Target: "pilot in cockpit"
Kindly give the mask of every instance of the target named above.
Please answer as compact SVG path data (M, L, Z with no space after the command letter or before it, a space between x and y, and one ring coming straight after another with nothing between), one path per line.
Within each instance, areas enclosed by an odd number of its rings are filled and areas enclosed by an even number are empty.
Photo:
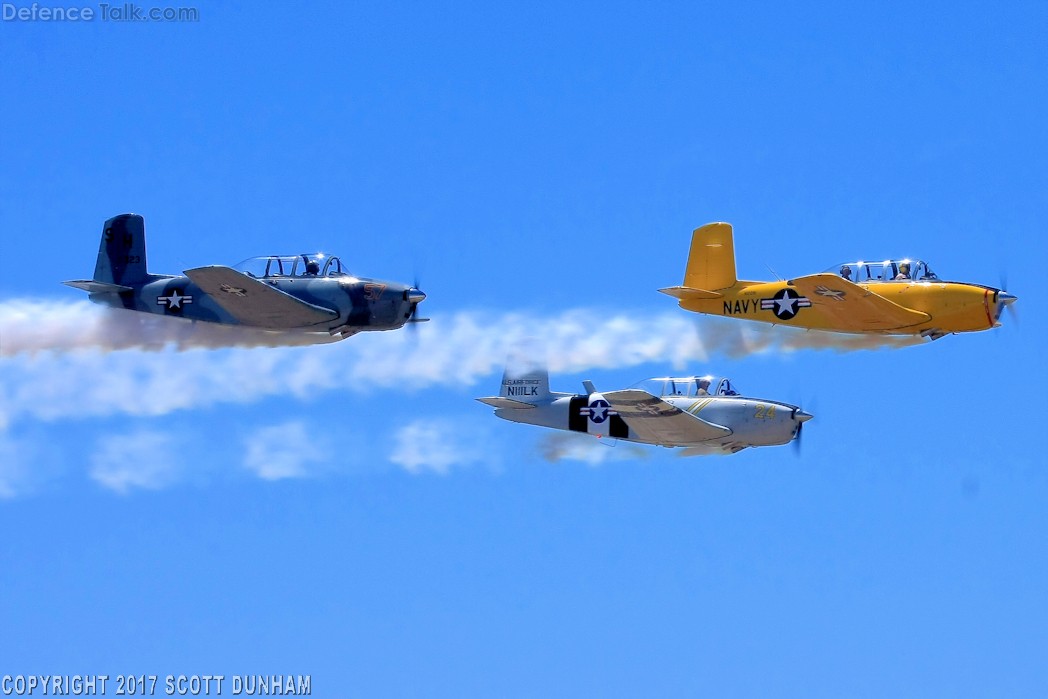
M697 382L698 389L697 390L697 395L704 396L709 394L708 390L710 385L710 380L707 378L700 378Z
M899 271L894 280L905 280L909 279L910 271L910 263L904 262L899 265Z
M314 276L319 275L320 267L317 261L313 259L308 259L305 268L305 272L307 276Z
M845 265L840 268L840 276L847 280L851 280L852 271L850 266Z

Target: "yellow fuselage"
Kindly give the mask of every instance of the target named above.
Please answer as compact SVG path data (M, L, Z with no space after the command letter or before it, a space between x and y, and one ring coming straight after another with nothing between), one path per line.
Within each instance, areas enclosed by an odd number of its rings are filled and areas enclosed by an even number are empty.
M836 289L821 286L822 291L810 295L801 293L796 301L787 298L788 304L776 303L776 296L793 287L789 281L763 282L739 281L732 287L716 291L718 298L684 298L678 304L687 311L753 320L804 328L856 333L905 334L920 334L924 332L950 333L976 331L995 327L998 313L996 289L956 282L918 281L867 282L848 286L861 288L866 294L874 294L901 307L926 314L930 318L908 319L890 327L871 328L864 320L861 307L852 315L845 295L835 296Z

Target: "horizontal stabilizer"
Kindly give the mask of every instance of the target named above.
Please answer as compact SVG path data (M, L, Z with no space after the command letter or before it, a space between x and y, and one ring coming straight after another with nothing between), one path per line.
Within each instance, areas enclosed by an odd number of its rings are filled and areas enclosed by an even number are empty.
M210 266L186 270L185 275L222 308L244 325L276 330L307 328L334 320L339 315L332 310L308 303L231 268L222 266Z
M536 407L534 404L502 397L486 397L475 399L480 402L496 408L509 409L532 409Z
M703 299L715 299L722 298L723 294L711 291L680 286L659 289L660 292L682 300Z
M74 280L62 282L64 284L85 291L91 294L102 293L117 293L133 291L132 287L111 283L89 280Z

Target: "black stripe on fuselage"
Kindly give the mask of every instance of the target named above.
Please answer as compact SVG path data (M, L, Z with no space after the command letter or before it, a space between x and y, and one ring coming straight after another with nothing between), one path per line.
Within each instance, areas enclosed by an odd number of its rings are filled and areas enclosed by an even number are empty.
M572 431L583 432L587 432L587 415L583 414L582 410L588 407L588 396L576 396L570 399L568 419L568 429Z

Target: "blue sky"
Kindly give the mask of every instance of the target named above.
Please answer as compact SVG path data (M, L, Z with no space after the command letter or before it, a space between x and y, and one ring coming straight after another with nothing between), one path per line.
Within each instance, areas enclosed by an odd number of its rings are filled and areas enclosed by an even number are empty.
M0 229L7 261L0 292L0 673L311 674L315 696L1044 696L1048 642L1048 484L1040 434L1045 312L1036 290L1048 210L1045 127L1048 9L1042 4L686 4L374 5L201 5L199 23L0 23ZM359 274L422 283L430 322L417 334L365 334L331 346L269 349L86 348L111 330L78 292L58 282L90 275L103 219L129 210L146 216L150 270L163 273L266 254L321 249L338 254ZM790 337L696 320L655 289L680 283L691 229L714 219L734 224L740 277L794 276L860 257L920 256L945 277L1007 287L1018 296L1019 324L906 349L784 351ZM585 378L611 389L669 371L727 374L748 394L801 403L814 414L799 458L790 448L750 450L731 457L680 459L664 450L570 445L552 462L548 432L498 421L472 397L495 393L505 346L530 335L548 338L556 390L575 390ZM772 344L764 351L727 351L740 332Z

